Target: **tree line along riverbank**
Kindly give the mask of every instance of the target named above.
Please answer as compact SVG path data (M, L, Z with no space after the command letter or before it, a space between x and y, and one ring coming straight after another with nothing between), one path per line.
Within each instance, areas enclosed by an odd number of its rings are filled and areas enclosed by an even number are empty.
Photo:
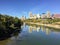
M23 21L28 24L32 24L44 26L55 28L60 29L60 19L28 19Z
M21 31L21 26L23 23L20 19L16 17L12 17L12 16L0 14L0 40L10 36L11 34L18 31L20 32ZM20 31L19 31L19 30L20 30Z
M4 29L11 27L11 28L16 27L20 27L23 23L19 18L6 15L4 15L0 14L0 30L1 28Z

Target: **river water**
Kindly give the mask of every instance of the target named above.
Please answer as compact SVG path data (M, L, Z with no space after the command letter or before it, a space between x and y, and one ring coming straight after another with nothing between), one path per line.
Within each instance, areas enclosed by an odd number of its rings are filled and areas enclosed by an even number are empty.
M60 45L60 31L56 29L46 27L42 26L32 25L24 25L20 28L23 28L20 30L22 30L19 34L11 37L5 40L1 41L0 40L0 45Z

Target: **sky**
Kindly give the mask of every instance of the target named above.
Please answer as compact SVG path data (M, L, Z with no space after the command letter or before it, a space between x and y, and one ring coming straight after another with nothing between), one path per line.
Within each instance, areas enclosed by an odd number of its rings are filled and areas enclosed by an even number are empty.
M29 12L33 12L31 13L36 14L40 13L38 14L47 13L45 12L50 11L52 15L53 14L56 13L60 13L60 0L0 0L0 13L2 14L6 14L12 16L14 16L15 18L15 16L20 18L20 17L24 16L29 17Z

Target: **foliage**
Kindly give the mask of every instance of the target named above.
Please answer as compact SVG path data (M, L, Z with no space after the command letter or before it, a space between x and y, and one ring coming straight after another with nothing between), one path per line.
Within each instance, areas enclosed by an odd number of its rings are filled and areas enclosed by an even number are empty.
M17 27L21 27L22 22L19 18L6 15L4 15L0 14L0 29L5 29L9 28L12 24L16 26Z
M30 22L39 23L50 24L57 22L60 22L60 19L28 19L24 21L26 22Z

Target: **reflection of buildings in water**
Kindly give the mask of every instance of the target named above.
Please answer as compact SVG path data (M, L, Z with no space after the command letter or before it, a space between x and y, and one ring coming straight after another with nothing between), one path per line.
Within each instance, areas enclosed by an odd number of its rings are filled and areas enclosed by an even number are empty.
M37 27L37 32L41 31L40 30L40 27Z
M38 33L41 29L41 31L46 33L47 35L52 31L48 29L50 28L44 27L40 26L42 27L30 26L29 27L29 33L32 33L32 31L37 31Z
M26 24L24 22L23 25L21 27L22 29L26 27Z
M35 25L33 28L33 31L37 31L37 27Z
M45 27L42 27L41 25L41 31L44 32L45 32Z
M48 28L46 28L46 33L47 35L50 34L51 30Z
M29 26L29 33L33 32L31 31L35 31L39 32L40 28L40 27L33 26Z
M41 27L42 32L44 32L48 35L50 32L49 28L43 27Z
M29 29L29 33L32 33L32 29L33 30L30 25Z

